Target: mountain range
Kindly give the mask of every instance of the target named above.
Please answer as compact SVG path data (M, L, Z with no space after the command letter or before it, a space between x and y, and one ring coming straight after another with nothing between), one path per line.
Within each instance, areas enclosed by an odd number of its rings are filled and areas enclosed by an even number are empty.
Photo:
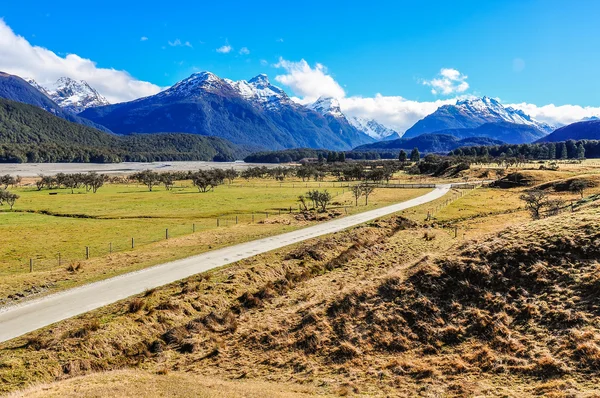
M555 134L551 134L553 127L534 119L520 110L504 106L495 99L488 97L459 100L453 105L445 105L416 123L399 139L400 134L375 120L348 115L342 110L338 99L323 96L313 103L305 105L295 102L280 88L271 84L265 73L248 80L235 81L221 78L209 72L196 73L155 95L123 103L111 104L96 90L86 82L63 77L53 83L42 85L32 79L24 80L19 77L0 72L0 97L34 105L66 120L105 131L123 135L172 132L221 137L250 150L276 150L301 147L334 150L349 150L353 148L376 150L417 147L426 152L442 152L462 140L479 137L489 140L471 140L477 145L504 143L512 144L573 139L598 139L597 117L557 129ZM424 135L421 140L408 144L409 140Z
M341 118L326 112L321 113L292 101L283 90L270 84L266 75L259 75L248 81L235 82L221 78L209 72L201 72L194 74L171 87L155 95L124 103L90 108L84 111L80 115L104 126L119 134L148 133L171 131L218 136L243 145L252 145L266 149L279 149L299 147L324 148L339 150L348 150L358 145L373 142L372 138L352 126L345 117Z
M415 123L403 136L405 138L412 138L421 134L438 132L451 130L474 129L482 125L489 123L510 123L514 125L521 125L530 126L539 131L537 139L553 131L553 127L547 124L535 120L521 110L515 109L511 107L505 107L496 100L489 97L483 97L456 101L458 102L454 105L446 105L439 107L436 111ZM528 142L522 141L518 143Z

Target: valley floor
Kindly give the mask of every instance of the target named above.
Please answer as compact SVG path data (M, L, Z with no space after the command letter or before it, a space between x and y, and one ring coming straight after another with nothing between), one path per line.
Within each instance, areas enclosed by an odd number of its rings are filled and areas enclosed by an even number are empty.
M571 194L551 191L553 195L575 200L573 207L557 215L532 222L518 197L527 187L505 189L479 188L448 203L446 198L347 230L264 254L145 293L46 328L0 345L0 390L26 396L103 396L108 394L158 396L237 396L292 397L309 395L338 396L556 396L598 396L600 392L600 322L599 279L600 205L597 188L590 188L583 201ZM533 186L574 176L566 173L545 174L526 170Z

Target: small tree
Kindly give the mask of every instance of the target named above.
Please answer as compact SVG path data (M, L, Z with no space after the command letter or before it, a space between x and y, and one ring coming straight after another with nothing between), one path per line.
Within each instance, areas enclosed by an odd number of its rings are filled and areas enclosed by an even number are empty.
M99 175L93 172L88 175L88 184L89 184L91 188L93 193L96 193L98 189L104 185L104 182L107 177L105 176L107 175Z
M410 158L411 162L419 162L420 158L420 154L418 148L416 147L411 151Z
M13 210L13 207L16 201L19 197L19 195L12 193L8 192L7 196L6 197L6 201L10 207L11 210Z
M374 187L367 184L362 184L362 190L363 194L365 197L365 205L368 205L368 199L370 195L374 190Z
M0 189L0 205L3 205L5 201L9 206L12 211L14 205L16 201L19 197L18 195L10 192L1 188Z
M214 187L220 184L221 180L222 181L220 176L210 170L208 171L204 170L200 170L191 175L192 182L198 189L199 191L204 193L210 190L214 190Z
M404 150L400 150L398 160L403 163L407 161L407 154Z
M321 192L318 193L317 199L317 203L320 208L321 212L326 212L327 208L327 207L331 201L332 198L330 194L326 189L325 191Z
M520 196L521 200L525 201L526 208L528 209L533 219L537 219L541 218L541 209L548 204L548 195L545 191L539 190L532 190L525 193Z
M161 183L165 186L166 190L171 190L174 185L174 176L170 173L164 173L160 175L160 179Z
M303 211L308 211L308 207L306 201L306 199L304 195L300 195L298 198L298 202L299 202Z
M16 183L16 179L10 175L9 174L3 175L5 176L0 177L0 183L4 185L4 189L7 189L9 185L13 185L13 187Z
M569 190L574 193L580 194L582 199L584 197L584 193L585 189L587 189L588 186L585 180L573 180L569 186Z
M363 187L359 184L355 185L351 188L351 191L355 199L355 206L358 206L358 202L359 198L363 195Z
M132 175L132 179L136 180L141 183L147 186L151 192L154 186L160 184L160 177L158 173L148 170L144 170L146 171L139 172Z

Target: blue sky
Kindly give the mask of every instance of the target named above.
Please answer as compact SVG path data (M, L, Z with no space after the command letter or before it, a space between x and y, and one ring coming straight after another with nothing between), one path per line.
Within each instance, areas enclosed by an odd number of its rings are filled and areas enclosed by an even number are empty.
M573 105L588 110L586 114L595 114L600 106L600 52L598 47L600 2L540 0L506 1L375 1L371 2L305 1L300 3L266 2L218 2L180 1L168 3L149 0L144 2L104 1L101 6L71 1L54 2L24 1L3 3L0 14L6 26L31 45L47 49L61 57L71 54L93 61L97 68L111 68L128 72L135 79L162 87L168 86L198 70L209 70L220 76L236 80L250 78L259 73L266 73L292 95L306 98L330 93L318 91L324 75L340 87L345 98L401 98L412 102L439 104L462 95L486 95L499 98L506 104L521 104L535 116L549 120L568 117L549 108L542 112L538 107ZM0 68L27 73L39 80L43 72L25 65L30 61L3 58L0 37ZM274 77L306 72L306 64L316 80L312 81Z

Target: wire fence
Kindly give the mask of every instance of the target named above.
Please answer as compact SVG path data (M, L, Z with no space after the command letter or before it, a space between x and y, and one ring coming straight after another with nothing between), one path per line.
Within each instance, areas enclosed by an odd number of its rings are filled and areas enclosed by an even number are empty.
M129 234L112 231L109 238L100 242L96 239L89 239L96 241L87 245L66 245L58 251L32 254L16 260L17 266L16 272L43 272L63 267L72 272L76 272L85 265L81 263L91 259L129 251L133 253L136 248L160 242L167 242L171 239L222 228L245 224L264 224L271 218L288 214L298 214L303 212L302 204L294 203L294 205L252 213L229 213L213 217L194 220L174 220L165 223L162 229L154 226ZM332 192L332 204L328 208L332 210L337 210L345 214L349 213L348 209L355 207L351 204L347 205L335 201L335 198L349 191L358 182L311 182L299 183L278 183L281 188L289 187L315 189L338 188L337 192ZM381 188L407 188L411 189L428 188L435 188L435 184L375 184ZM456 190L456 195L446 201L444 205L464 195L461 191ZM461 188L474 189L477 185L467 186L463 184L458 184ZM267 184L266 187L273 187L275 184ZM442 205L437 205L436 213Z
M144 246L179 237L241 225L264 224L276 217L288 215L296 215L306 212L298 202L293 205L258 212L242 213L229 213L208 218L193 220L174 220L165 223L163 229L153 226L141 229L137 232L129 235L113 231L107 234L112 236L100 243L97 238L95 243L80 246L74 245L66 246L58 251L33 254L16 260L18 265L14 272L26 272L47 271L62 267L74 272L83 266L82 261L128 251L133 253L134 249ZM342 195L344 191L332 193L332 202L327 210L336 210L344 214L349 214L349 208L354 207L343 203L336 202L335 198ZM139 219L130 220L125 219L122 221L143 221ZM94 219L99 222L103 219ZM273 223L283 222L280 220Z

